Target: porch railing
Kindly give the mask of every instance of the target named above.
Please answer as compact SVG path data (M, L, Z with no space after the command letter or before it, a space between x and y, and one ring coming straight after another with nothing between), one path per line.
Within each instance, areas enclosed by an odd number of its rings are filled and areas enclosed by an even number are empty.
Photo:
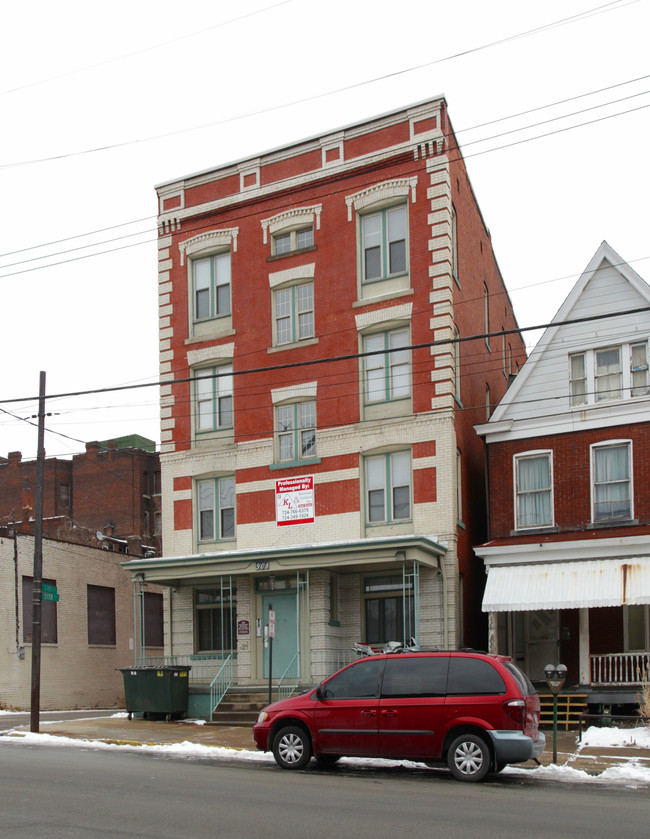
M188 666L189 670L189 684L210 684L221 666L227 654L197 654L193 655L161 656L155 657L138 657L138 665L151 666L163 666L167 665L180 666Z
M351 649L340 649L338 650L312 650L310 660L311 676L311 680L314 684L318 682L355 660L359 656Z
M235 656L231 653L223 662L219 670L210 685L210 704L211 712L214 713L224 696L232 684L234 679L234 664Z
M639 685L650 680L650 652L639 652L637 653L618 653L590 656L591 672L591 685L601 685L621 686L628 685Z

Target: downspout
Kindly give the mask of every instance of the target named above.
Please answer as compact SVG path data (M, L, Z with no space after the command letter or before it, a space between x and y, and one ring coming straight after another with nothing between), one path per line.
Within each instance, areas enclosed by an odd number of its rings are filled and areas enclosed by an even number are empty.
M17 535L15 527L15 522L13 522L14 560L15 592L15 620L16 642L16 650L19 658L24 658L24 648L20 643L20 615L19 611L20 603L19 583L18 564L18 546ZM16 517L12 509L12 520Z
M440 593L441 599L441 609L443 620L443 648L448 651L449 647L448 618L448 609L447 590L446 577L443 566L442 556L438 556L438 575L441 579Z

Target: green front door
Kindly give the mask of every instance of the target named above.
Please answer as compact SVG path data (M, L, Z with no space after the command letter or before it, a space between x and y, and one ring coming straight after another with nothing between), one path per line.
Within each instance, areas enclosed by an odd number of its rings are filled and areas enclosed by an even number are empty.
M272 661L272 678L276 680L282 677L288 667L295 658L297 651L297 595L295 591L288 592L276 592L264 594L262 620L263 625L267 625L269 621L269 608L275 612L275 636L273 640ZM269 676L269 648L265 646L263 660L263 676L266 680ZM291 675L295 675L293 667Z

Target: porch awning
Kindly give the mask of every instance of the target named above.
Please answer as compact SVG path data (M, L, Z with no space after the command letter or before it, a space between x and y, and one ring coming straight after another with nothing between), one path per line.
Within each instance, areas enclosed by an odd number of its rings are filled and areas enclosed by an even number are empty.
M483 612L528 611L542 609L570 609L574 608L650 604L650 557L635 557L615 560L590 560L539 564L535 563L508 566L490 565L482 607Z

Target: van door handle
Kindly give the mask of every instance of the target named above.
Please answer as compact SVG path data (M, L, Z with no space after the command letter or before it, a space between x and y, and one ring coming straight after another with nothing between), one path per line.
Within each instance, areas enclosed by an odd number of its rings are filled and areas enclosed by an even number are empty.
M397 716L397 711L393 709L384 709L386 710L382 710L382 716L393 717Z
M361 716L364 717L375 717L376 715L376 711L374 710L370 710L366 709L361 711Z

